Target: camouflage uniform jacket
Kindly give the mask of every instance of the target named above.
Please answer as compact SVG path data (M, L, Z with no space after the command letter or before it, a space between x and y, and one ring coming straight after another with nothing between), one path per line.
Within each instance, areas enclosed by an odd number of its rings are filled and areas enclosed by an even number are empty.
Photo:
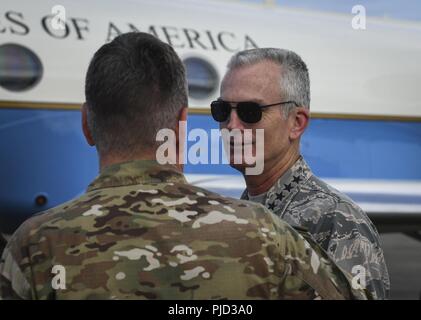
M292 167L283 175L267 193L263 204L290 225L304 227L311 234L313 238L332 258L342 269L354 276L358 275L358 283L364 286L364 278L367 289L375 299L386 299L389 294L390 283L387 269L377 230L365 213L348 197L314 176L304 159L300 157ZM248 199L248 193L246 189L241 199Z
M292 228L259 204L227 198L187 184L183 174L172 166L162 166L153 161L142 160L113 165L106 168L81 197L49 210L24 222L12 236L0 261L0 296L4 299L240 299L365 299L364 293L351 289L349 280L324 252L318 253Z

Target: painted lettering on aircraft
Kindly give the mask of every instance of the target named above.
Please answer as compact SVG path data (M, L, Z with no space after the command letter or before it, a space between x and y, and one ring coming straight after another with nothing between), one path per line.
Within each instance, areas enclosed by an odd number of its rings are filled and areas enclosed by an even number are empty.
M123 33L133 31L140 31L149 33L172 46L176 49L191 49L195 50L236 52L242 50L250 49L259 47L249 34L237 34L231 31L223 30L218 31L205 29L201 30L195 28L171 26L167 25L142 25L129 22L124 24L120 24L110 21L103 25L105 43L111 41L117 36ZM89 19L80 17L68 17L64 23L64 28L54 28L52 22L55 16L50 14L40 17L40 25L34 26L30 26L25 20L25 13L12 10L8 10L3 14L0 13L0 41L2 34L8 34L16 36L26 36L30 34L33 29L40 27L42 32L48 37L59 40L70 39L81 41L88 40L91 30L90 26L91 22Z

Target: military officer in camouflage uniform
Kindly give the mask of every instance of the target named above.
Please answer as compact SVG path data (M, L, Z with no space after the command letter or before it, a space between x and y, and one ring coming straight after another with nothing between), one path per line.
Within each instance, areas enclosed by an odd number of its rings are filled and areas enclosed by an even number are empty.
M365 213L349 198L314 176L300 153L300 139L305 130L309 120L310 91L308 70L305 64L295 52L279 49L267 48L247 50L234 55L228 65L228 70L221 84L221 98L212 103L212 115L220 124L221 129L238 130L243 133L245 129L264 129L264 153L261 157L264 162L263 172L259 175L247 175L244 170L249 166L246 162L235 164L234 157L235 150L231 141L230 164L243 173L247 187L241 198L263 204L289 224L306 228L313 237L342 268L357 278L358 285L365 286L378 299L388 298L390 284L386 265L377 230ZM253 137L253 152L256 152L256 133Z
M15 232L4 252L0 266L0 296L4 299L271 299L366 299L365 292L351 288L350 280L318 246L306 241L300 234L261 205L246 201L230 199L188 184L183 176L180 164L159 164L155 158L157 143L155 138L159 128L172 128L178 130L178 120L186 120L187 97L185 73L181 62L171 47L145 33L129 33L118 37L98 50L90 64L86 79L86 102L82 111L82 120L85 137L98 151L101 171L83 196L30 218ZM176 142L176 152L181 153L182 138Z

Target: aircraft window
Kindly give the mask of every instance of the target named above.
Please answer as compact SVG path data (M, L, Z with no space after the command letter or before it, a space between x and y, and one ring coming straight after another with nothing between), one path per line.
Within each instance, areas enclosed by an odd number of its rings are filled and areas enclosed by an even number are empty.
M15 44L10 43L6 44L0 45L0 86L8 90L17 92L27 90L35 86L41 79L43 72L43 67L41 61L35 53L26 47Z
M203 59L196 57L192 57L184 59L185 68L186 67L189 95L191 98L200 100L209 98L215 91L217 89L219 80L217 71L209 62Z

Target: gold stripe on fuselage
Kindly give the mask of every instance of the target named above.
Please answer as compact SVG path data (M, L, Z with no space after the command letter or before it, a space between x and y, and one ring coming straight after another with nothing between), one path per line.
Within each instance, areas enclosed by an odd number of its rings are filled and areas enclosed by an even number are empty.
M354 114L328 113L323 113L313 112L311 114L311 118L320 119L339 119L362 120L392 121L417 122L421 122L421 117L413 116L376 115ZM13 109L31 109L54 110L80 110L82 104L70 103L35 102L15 101L0 101L0 108ZM189 113L193 114L210 115L210 108L189 107Z

